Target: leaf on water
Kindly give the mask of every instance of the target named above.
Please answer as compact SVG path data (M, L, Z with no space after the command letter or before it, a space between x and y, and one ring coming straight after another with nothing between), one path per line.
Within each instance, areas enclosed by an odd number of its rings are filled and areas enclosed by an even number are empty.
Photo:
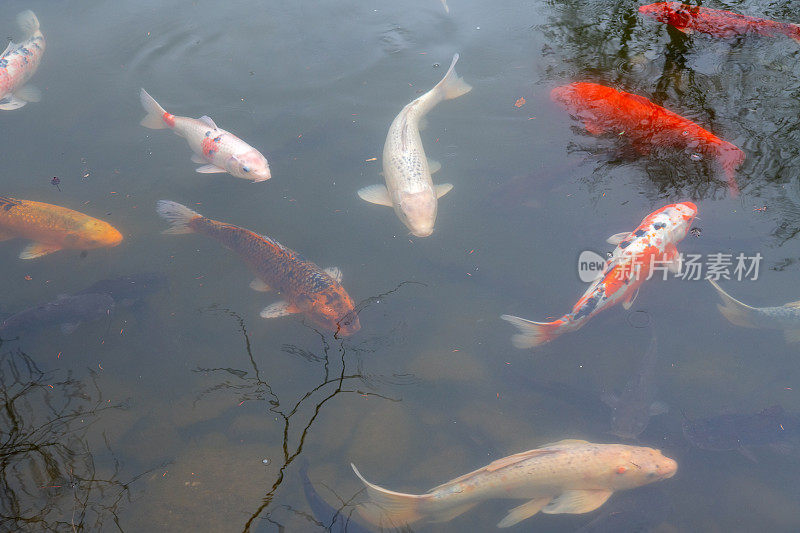
M526 101L525 101L524 97L519 97L516 101L514 105L515 107L520 108L525 105Z

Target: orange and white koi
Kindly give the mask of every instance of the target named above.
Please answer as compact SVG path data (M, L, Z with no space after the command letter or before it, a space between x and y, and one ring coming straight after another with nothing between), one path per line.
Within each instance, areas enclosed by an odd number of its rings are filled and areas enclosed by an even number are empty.
M590 512L602 506L614 492L638 487L672 477L677 472L677 463L656 449L618 444L599 444L569 439L545 445L539 448L515 454L495 461L484 467L435 487L423 494L407 494L388 490L367 481L351 463L355 473L366 487L370 501L357 507L359 514L380 528L397 528L409 523L425 521L447 521L460 515L482 501L502 498L528 500L511 510L497 525L502 528L514 525L540 512L551 514L578 514Z
M208 218L176 202L162 200L157 203L157 213L173 225L163 232L171 234L198 233L215 239L239 255L258 276L250 285L256 291L276 290L285 298L263 309L260 315L264 318L274 318L300 312L314 324L324 329L334 331L343 336L351 335L360 329L360 324L353 301L340 283L341 271L336 267L323 269L271 238L241 227Z
M16 238L30 239L34 241L19 254L20 259L34 259L64 249L85 250L117 246L123 239L122 234L108 223L70 209L49 204L7 197L0 197L0 241Z
M599 278L593 282L569 313L554 321L548 322L536 322L510 315L502 315L501 318L516 326L519 332L511 338L516 348L530 348L550 341L562 334L578 330L598 313L622 302L625 309L629 309L637 295L640 286L657 267L662 266L675 273L680 272L681 262L676 246L687 234L697 213L697 206L690 202L666 205L648 215L634 231L617 234L610 237L607 242L618 246L606 262Z
M218 127L210 117L204 115L198 119L173 115L164 110L145 90L140 89L140 100L147 114L141 122L142 126L152 129L172 129L175 134L185 138L193 153L191 161L202 165L195 170L199 173L228 173L239 178L260 182L270 179L271 175L267 159L257 150L235 135Z
M701 6L687 5L681 2L658 2L652 4L640 6L639 13L663 23L668 24L687 34L696 31L720 38L729 38L749 34L753 34L771 37L783 35L800 42L800 26L792 23L787 23L749 16L723 10L719 10Z
M21 108L29 102L38 102L41 98L41 93L39 89L31 85L25 85L36 71L41 61L45 48L45 41L36 15L31 10L25 10L17 16L17 23L25 35L25 40L20 43L10 42L6 48L0 55L0 110L11 110Z

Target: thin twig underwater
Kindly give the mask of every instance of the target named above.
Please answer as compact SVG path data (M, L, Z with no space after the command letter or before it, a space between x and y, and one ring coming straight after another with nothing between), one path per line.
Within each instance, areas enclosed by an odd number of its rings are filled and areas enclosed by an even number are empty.
M324 406L338 395L350 393L396 402L403 400L378 393L380 385L409 385L419 381L411 374L376 375L366 372L360 359L350 360L347 356L375 350L370 345L375 339L367 339L354 346L349 338L341 338L337 332L330 336L304 321L304 325L319 336L320 349L316 351L290 344L281 345L282 352L302 359L313 365L322 365L322 375L319 383L292 402L282 402L270 382L269 373L259 368L245 320L236 311L214 305L200 311L227 315L235 321L242 337L249 368L245 370L233 368L195 368L195 372L208 374L219 373L228 375L224 381L208 388L200 393L196 401L211 393L230 391L237 393L241 402L266 401L269 405L268 412L282 422L282 451L281 464L275 480L262 497L260 505L252 512L242 527L242 532L248 532L259 526L258 521L271 524L283 531L284 526L275 521L268 509L285 478L287 469L302 453L309 430L320 415ZM417 282L405 281L385 293L365 299L357 304L354 312L358 313L396 292L402 287L409 284L425 285ZM338 511L344 513L350 502L344 502ZM355 370L348 370L355 364ZM301 413L308 413L301 419ZM359 389L359 383L365 387Z

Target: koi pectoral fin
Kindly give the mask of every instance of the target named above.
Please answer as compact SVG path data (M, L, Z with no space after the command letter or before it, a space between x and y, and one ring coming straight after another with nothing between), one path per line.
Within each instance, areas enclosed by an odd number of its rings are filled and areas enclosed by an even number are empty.
M632 306L638 295L639 291L638 287L633 294L633 295L624 301L622 305L625 310L628 310Z
M428 158L427 161L429 169L429 173L432 175L439 171L442 167L441 163L433 159Z
M436 195L437 199L441 198L453 189L453 185L449 183L445 183L434 186L434 191Z
M615 234L609 237L606 242L612 245L618 245L626 239L631 236L631 232L623 232L621 233Z
M611 490L567 490L543 508L542 512L549 514L559 514L563 513L576 514L586 513L595 510L604 504L613 493Z
M273 289L267 284L260 279L257 278L250 282L249 287L253 290L260 292L267 292Z
M208 162L206 159L199 155L195 153L192 153L191 158L190 158L193 163L202 164L207 164Z
M605 133L605 129L594 121L586 120L584 122L584 126L587 131L588 132L593 135L601 135Z
M60 246L56 245L33 242L24 248L22 252L20 253L19 258L25 260L34 259L63 249Z
M276 318L293 314L299 311L286 301L278 301L266 307L260 312L260 316L265 319Z
M26 105L27 101L23 100L12 95L0 101L0 110L13 110L18 109Z
M371 203L384 206L393 207L393 203L388 190L384 184L376 184L359 189L357 193L360 198Z
M207 164L194 169L198 173L225 173L228 172L224 169L212 164Z
M510 510L506 516L497 524L497 528L504 528L512 526L536 514L553 499L550 497L539 498L533 499L521 505Z
M796 343L800 342L800 329L789 329L784 331L785 339L787 343Z
M27 85L14 90L14 96L18 98L27 102L40 102L42 95L41 90L36 87L32 85Z

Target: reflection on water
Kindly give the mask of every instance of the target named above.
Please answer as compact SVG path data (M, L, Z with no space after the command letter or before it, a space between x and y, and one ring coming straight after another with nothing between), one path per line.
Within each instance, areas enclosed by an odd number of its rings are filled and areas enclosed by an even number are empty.
M61 251L28 262L18 259L21 242L0 241L3 280L0 319L117 278L154 272L168 280L132 306L123 305L67 335L56 327L34 328L0 346L0 529L31 531L324 531L297 473L307 459L309 480L328 506L348 518L364 495L350 461L394 489L413 492L513 453L570 437L616 443L602 391L628 391L651 341L642 316L658 331L658 359L645 374L670 412L650 418L638 441L678 460L678 474L650 491L621 492L591 515L536 515L516 530L599 531L637 527L668 531L800 530L796 436L757 450L758 464L738 453L699 449L684 437L684 418L700 421L740 420L778 404L788 413L800 412L798 349L773 331L737 328L717 311L718 295L708 283L676 280L646 284L629 312L615 307L584 328L532 352L513 349L502 314L536 317L570 306L585 289L574 267L581 251L611 252L604 241L668 202L693 201L700 217L680 247L685 253L756 253L765 256L758 281L719 284L742 301L761 308L799 299L800 231L800 50L792 39L690 35L640 15L631 0L508 2L441 1L296 3L194 0L60 3L30 0L0 5L0 32L20 38L12 18L26 8L37 13L48 46L32 82L42 90L42 100L1 114L4 131L0 193L88 212L119 229L125 239L115 248ZM279 297L250 290L251 272L228 251L207 239L166 237L153 206L169 197L295 246L321 265L337 265L358 312L362 330L345 339L312 328L298 315L264 321L258 312ZM443 164L433 181L455 185L440 206L434 234L415 239L386 212L368 208L355 194L361 186L382 181L380 155L390 123L401 108L439 80L452 54L460 53L458 72L474 87L469 95L436 109L421 137L427 154ZM593 136L549 99L552 88L580 81L598 83L647 98L743 149L747 158L736 174L741 196L731 199L713 161L687 150L655 149L645 156L616 135ZM183 139L141 128L140 86L165 99L171 113L196 117L205 114L265 153L273 178L257 185L222 174L195 174ZM492 500L448 523L413 524L419 531L491 531L513 504ZM752 0L707 6L800 24L792 3Z

